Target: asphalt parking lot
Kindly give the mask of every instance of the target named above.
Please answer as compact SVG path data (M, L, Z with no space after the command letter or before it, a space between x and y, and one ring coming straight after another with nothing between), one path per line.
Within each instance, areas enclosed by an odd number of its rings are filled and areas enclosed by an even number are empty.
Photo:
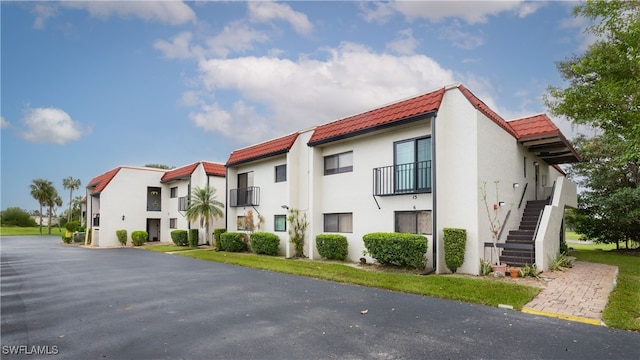
M2 237L0 241L1 261L1 322L2 358L119 359L497 359L543 358L548 359L638 359L640 334L502 309L347 285L134 249L90 249L59 245L60 237Z

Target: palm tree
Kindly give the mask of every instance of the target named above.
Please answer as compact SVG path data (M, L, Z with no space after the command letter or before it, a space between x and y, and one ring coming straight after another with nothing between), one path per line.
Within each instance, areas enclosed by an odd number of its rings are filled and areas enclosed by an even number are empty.
M51 188L55 190L51 181L43 179L37 179L32 181L32 183L30 186L31 190L31 194L34 199L38 201L39 205L39 223L40 235L42 235L42 210L43 206L48 204L48 199L50 198Z
M63 205L63 202L61 198L58 194L56 189L52 187L52 191L50 194L50 196L47 201L47 205L49 208L48 234L51 235L51 231L52 217L55 212L55 207L57 206L59 207ZM58 219L58 223L59 225L59 221Z
M72 218L72 210L71 212L72 204L72 196L73 190L77 189L80 187L81 183L80 179L74 179L74 178L70 176L64 179L63 180L63 187L70 190L68 217L67 222L70 222Z
M186 217L189 222L200 219L200 228L204 225L206 232L206 241L209 242L209 225L212 219L223 217L224 215L222 210L223 204L215 199L215 188L211 187L207 184L204 188L195 187L192 191L190 201L186 211Z

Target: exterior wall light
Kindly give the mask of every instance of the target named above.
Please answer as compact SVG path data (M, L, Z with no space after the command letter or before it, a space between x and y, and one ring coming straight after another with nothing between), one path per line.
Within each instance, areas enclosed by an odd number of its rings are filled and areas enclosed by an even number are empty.
M519 187L520 186L519 183L515 182L517 183L513 183L513 187L514 189Z
M290 208L286 205L282 205L281 207L284 209L288 210Z
M501 207L505 206L505 202L501 201L497 204Z
M125 215L122 215L122 221L126 220L125 219Z

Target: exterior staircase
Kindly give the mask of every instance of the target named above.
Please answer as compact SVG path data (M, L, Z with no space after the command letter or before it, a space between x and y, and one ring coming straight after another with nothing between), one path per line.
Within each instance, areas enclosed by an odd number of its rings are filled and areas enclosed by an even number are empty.
M542 211L545 206L549 204L549 199L545 200L532 200L527 202L523 215L521 219L519 229L510 231L505 242L500 259L501 263L505 263L511 266L518 267L526 265L531 265L535 263L535 233Z

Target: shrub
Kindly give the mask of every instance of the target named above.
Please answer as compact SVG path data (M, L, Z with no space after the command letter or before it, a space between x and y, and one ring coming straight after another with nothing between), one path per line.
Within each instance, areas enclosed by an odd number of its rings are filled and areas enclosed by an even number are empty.
M487 275L492 272L491 262L488 260L480 259L480 274L483 275Z
M198 246L199 238L199 230L197 229L190 229L189 232L189 246L193 248L194 248Z
M444 235L445 262L448 269L454 274L460 266L464 263L464 259L466 248L466 241L467 237L465 229L445 228L443 229Z
M70 232L72 233L76 231L77 231L78 228L80 224L79 221L71 221L65 224L65 229Z
M334 260L346 260L348 253L348 242L346 237L342 235L336 234L320 234L316 236L316 244L318 251L319 255L327 259Z
M404 267L422 268L426 267L424 255L427 250L427 239L421 235L404 233L386 233L380 232L378 233L370 233L363 236L366 251L365 253L369 254L381 264L392 265Z
M72 237L68 232L66 233L61 235L61 236L63 243L68 244L70 244L72 239Z
M279 248L280 240L278 236L272 233L264 232L255 232L250 235L251 246L251 250L257 254L261 254L270 255L274 256L278 254Z
M526 265L520 268L519 273L520 277L525 277L529 276L532 277L539 278L539 274L542 272L537 268L537 265L535 264L530 265L526 264Z
M219 248L223 251L234 252L241 252L247 250L247 245L244 240L245 238L245 233L239 232L226 232L221 234L220 239L220 244Z
M214 236L215 244L214 249L220 249L220 238L221 234L225 233L227 229L223 228L216 228L218 229L214 229Z
M126 246L127 242L127 230L122 229L120 230L116 230L116 235L118 239L118 240L122 246Z
M148 239L148 234L146 231L142 231L138 230L139 231L133 231L131 234L132 242L133 246L140 246L144 244Z
M30 215L27 211L22 209L18 207L10 207L5 210L0 212L0 221L2 226L8 226L31 227L35 227L39 225Z
M184 246L188 245L188 232L185 230L174 230L172 231L171 232L171 238L175 245L182 246Z

